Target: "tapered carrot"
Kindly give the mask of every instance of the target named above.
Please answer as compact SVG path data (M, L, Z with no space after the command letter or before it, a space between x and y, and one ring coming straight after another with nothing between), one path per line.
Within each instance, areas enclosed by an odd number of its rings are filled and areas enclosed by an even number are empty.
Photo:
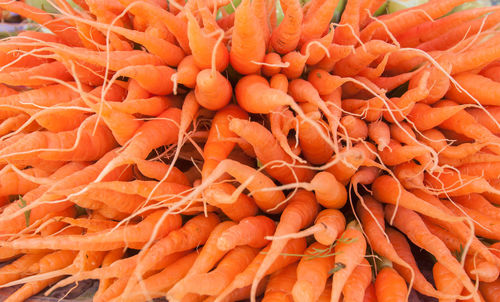
M274 236L279 236L296 232L310 225L312 222L318 211L318 207L314 195L311 193L303 190L299 190L292 196L280 218L280 222L277 226ZM266 256L257 270L252 282L252 293L255 293L256 287L259 282L266 274L269 268L272 267L274 261L279 257L279 253L283 250L288 241L287 239L281 239L275 240L270 244L269 252Z
M330 271L334 264L334 256L330 252L327 246L317 243L313 243L306 249L304 257L301 259L297 267L297 280L294 285L292 290L292 294L295 301L316 301L324 290L328 277Z
M377 299L377 301L384 302L393 302L406 301L408 289L404 280L392 267L387 266L383 268L378 273L375 282L375 288Z
M345 77L349 76L353 76L359 73L363 68L367 66L378 57L383 54L394 51L396 49L394 45L386 43L382 41L378 40L373 40L371 41L364 44L366 45L357 47L355 51L351 54L345 58L339 61L335 65L334 69L335 73L341 76Z
M408 236L410 240L420 247L425 249L435 256L439 262L446 266L456 276L457 276L464 286L466 288L472 292L474 292L474 286L457 260L452 256L450 252L441 240L429 232L421 218L415 212L399 206L396 213L396 207L393 205L387 205L385 211L388 221L395 214L394 225ZM418 231L419 235L416 234Z
M220 236L224 234L225 231L235 225L235 223L231 221L226 221L217 225L210 234L201 252L187 273L185 278L178 282L168 293L168 299L174 301L181 300L184 295L188 292L191 292L188 287L189 282L186 278L194 275L208 273L215 265L227 252L227 250L218 249L218 240Z
M457 277L446 268L442 263L436 262L433 267L433 277L436 284L436 288L441 291L447 294L459 296L463 289L463 285ZM443 299L439 301L453 301L453 299Z
M184 279L184 292L196 293L202 295L217 295L229 285L234 277L245 269L258 254L258 250L247 246L239 246L229 252L221 261L213 271L207 273L190 275Z
M244 219L236 226L230 228L221 235L217 242L217 247L221 250L228 251L239 245L248 245L255 248L260 248L268 244L268 240L265 237L273 234L275 229L275 224L272 220L265 216L257 216L253 217L249 217Z
M208 138L204 148L204 157L205 161L202 170L202 177L206 178L221 160L226 159L229 154L235 146L234 142L224 139L231 137L236 137L236 134L229 129L229 124L231 117L245 119L249 116L240 108L233 105L229 105L222 109L214 116Z
M332 43L327 49L330 57L326 56L315 66L329 72L333 70L334 66L337 62L351 54L355 48L351 45L343 45Z
M13 293L6 299L3 301L14 302L19 301L24 301L30 297L37 294L49 285L63 278L62 276L57 276L59 277L55 277L43 280L29 282L25 284Z
M264 59L266 43L264 35L265 28L259 24L257 14L261 14L261 10L257 11L253 11L251 1L243 1L236 10L235 15L234 29L232 35L232 46L229 55L229 57L231 64L236 71L242 74L248 74L257 73L260 69L260 65L256 64L256 62L262 62Z
M345 135L351 139L356 140L365 140L368 135L368 128L365 122L360 118L355 117L351 115L345 115L345 116L341 118L340 122L345 130Z
M315 39L320 38L323 33L327 30L331 19L332 19L334 12L338 2L337 0L329 0L325 1L318 1L321 5L315 10L309 10L305 16L302 24L300 40L299 44L301 45L311 40Z
M497 219L500 219L500 211L497 207L492 205L486 198L479 194L469 194L471 195L466 195L454 197L453 201L457 202L461 205L465 207L479 211Z
M225 301L224 299L236 289L245 287L252 284L253 279L264 260L267 257L270 245L267 247L258 254L244 271L236 276L229 286L224 289L213 302ZM306 248L306 242L304 238L290 240L284 247L281 252L265 273L265 275L271 274L276 271L290 264L298 261L300 259L295 255L303 253ZM256 293L258 290L258 286L257 288Z
M471 241L470 248L471 253L477 253L486 259L490 262L495 264L500 267L500 263L497 258L493 255L481 241L473 235L471 230L469 226L462 222L452 222L454 223L446 222L438 219L434 219L423 217L429 220L447 230L450 230L455 236L459 238L463 245ZM424 192L421 190L413 190L412 193L433 205L439 208L448 214L455 215L455 213L447 207L448 203L444 203L434 196Z
M166 292L181 279L184 277L198 255L196 251L194 251L181 258L165 267L161 271L146 278L143 282L143 284L137 284L133 290L128 294L119 296L119 301L145 301L150 298L157 297L164 297ZM126 281L124 284L122 290L126 287Z
M289 302L293 302L292 289L297 279L297 267L298 263L292 263L286 267L281 269L270 276L262 302L276 302L280 301Z
M374 39L386 39L390 33L397 36L404 32L408 29L427 21L429 16L434 19L442 16L455 7L463 3L468 2L467 0L453 0L455 1L437 2L432 1L429 3L425 3L418 6L399 11L389 15L378 22L372 22L361 31L361 40L366 41ZM422 13L421 10L425 11L426 15Z
M369 286L366 288L365 293L363 300L363 302L377 302L376 290L375 289L374 282L370 282Z
M400 44L404 47L414 47L423 42L428 41L436 37L438 37L454 26L459 25L466 21L471 20L488 13L499 9L495 7L480 7L468 10L465 10L448 15L437 20L429 21L409 29L397 37Z
M274 29L271 34L270 41L271 45L275 51L281 54L285 54L290 52L296 49L298 45L300 39L301 33L301 28L303 16L303 12L300 5L300 1L292 0L287 2L286 9L284 9L284 16L282 21L278 27Z
M447 221L459 221L459 219L447 214L440 209L419 198L413 194L407 191L392 177L385 175L377 178L372 186L373 195L378 201L401 206L418 212L427 216Z
M332 284L331 301L338 301L340 297L343 288L349 277L357 266L361 263L365 254L366 246L366 241L363 235L352 222L342 234L334 249L335 255L335 263L340 266L340 269L335 272L332 279Z
M133 246L141 245L148 241L158 219L163 215L164 211L157 211L149 216L139 224L135 225L123 226L112 232L105 231L83 235L66 235L54 236L46 238L34 238L18 239L13 241L0 243L1 246L9 246L19 248L30 248L32 247L41 248L80 250L82 249L87 250L104 251L126 246L127 243ZM158 238L180 227L181 219L178 215L169 215L164 223L158 231ZM123 240L125 235L126 241Z
M29 266L39 261L47 252L44 253L26 254L17 259L13 262L7 265L0 268L0 284L2 285L18 279L22 277L24 271L27 270Z
M343 295L345 301L349 301L356 302L356 301L363 302L365 296L365 292L368 286L371 284L372 278L371 266L367 260L363 259L362 261L353 271L346 282L342 291Z
M257 156L263 164L271 163L274 161L283 161L289 163L293 162L291 158L283 151L274 138L271 133L260 124L235 118L230 121L229 129L248 141L253 146ZM282 183L292 183L297 181L307 181L312 178L313 172L308 169L284 166L280 167L271 164L267 166L266 171L272 176ZM264 138L264 136L269 143L266 147L261 146L258 142Z
M188 250L196 247L200 244L206 242L211 232L220 222L219 218L214 213L209 213L206 217L203 215L199 215L190 220L181 228L171 232L165 237L156 242L148 250L143 250L140 254L139 261L134 273L128 283L127 287L124 291L124 295L128 294L132 289L132 288L140 279L142 275L153 267L167 255L172 254L176 252ZM171 216L172 215L168 215L167 218Z

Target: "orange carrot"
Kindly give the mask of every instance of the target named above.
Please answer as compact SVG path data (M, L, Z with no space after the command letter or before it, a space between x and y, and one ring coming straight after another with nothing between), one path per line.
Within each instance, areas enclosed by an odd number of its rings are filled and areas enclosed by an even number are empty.
M316 301L324 290L330 269L333 267L334 261L334 256L329 251L328 247L318 243L313 243L306 249L304 257L301 259L297 267L297 280L294 285L292 290L292 294L295 301Z
M404 280L392 267L387 266L378 272L375 282L375 286L377 301L384 302L395 301L393 302L406 301L408 289Z
M363 259L362 261L353 271L346 282L342 291L343 295L345 301L350 301L357 302L355 301L363 302L365 296L365 292L368 287L371 283L372 277L371 266L367 260Z

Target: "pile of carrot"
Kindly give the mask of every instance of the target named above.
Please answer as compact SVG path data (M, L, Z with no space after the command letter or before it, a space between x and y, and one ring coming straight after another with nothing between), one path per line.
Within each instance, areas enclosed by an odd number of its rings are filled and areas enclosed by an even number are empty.
M0 288L16 288L5 302L23 301L36 294L50 295L55 289L91 278L100 281L93 301L147 301L164 296L169 302L220 301L371 302L407 301L412 290L441 301L497 302L500 295L500 62L500 7L481 7L448 14L467 0L435 0L390 14L374 16L384 0L348 0L338 21L333 17L339 0L312 0L304 4L298 0L243 0L237 6L228 0L163 1L159 0L75 0L72 5L62 0L48 0L59 13L51 14L20 1L0 0L0 8L35 21L44 31L27 31L0 41ZM415 245L433 257L433 279L425 278L410 248ZM277 5L284 15L280 21Z

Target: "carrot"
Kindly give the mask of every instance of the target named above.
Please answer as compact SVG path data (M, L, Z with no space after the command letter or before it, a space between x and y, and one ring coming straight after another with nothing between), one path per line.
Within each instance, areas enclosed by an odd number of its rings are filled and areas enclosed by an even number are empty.
M485 302L493 302L498 297L498 293L500 286L500 279L498 279L494 281L489 283L481 282L479 285L479 289L484 298Z
M290 52L296 49L299 43L300 38L301 34L301 28L303 17L303 12L300 6L300 2L295 0L287 1L286 8L283 10L284 14L283 20L277 28L273 29L270 39L270 43L275 51L281 54L285 54Z
M342 291L344 299L347 301L358 301L362 302L364 300L365 292L368 287L371 283L372 277L371 267L369 263L365 258L353 271L346 282Z
M433 277L436 284L436 288L441 291L447 294L454 295L460 295L463 289L463 284L458 280L456 276L447 269L442 263L436 262L433 267ZM447 300L441 300L444 301L452 301L452 298Z
M197 102L204 107L211 110L218 110L228 105L232 97L232 87L228 80L219 72L215 70L203 69L197 74L195 92Z
M54 19L52 15L42 10L35 7L29 5L23 2L4 2L0 4L0 8L4 9L11 12L16 13L25 17L33 20L37 23L46 27L54 33L60 38L69 44L75 46L80 46L82 41L78 38L77 31L73 28L69 27L67 23L61 18L56 18Z
M450 48L459 42L470 37L495 26L499 21L500 15L498 11L494 11L486 16L463 22L457 25L435 38L422 43L417 46L417 48L427 51L436 50L445 50Z
M467 273L472 280L476 280L484 282L492 282L499 278L499 271L495 264L488 262L482 257L476 254L474 255L468 254L465 259L464 267Z
M452 255L442 241L431 233L429 231L422 220L417 213L402 207L399 207L395 213L396 209L394 205L387 205L385 210L386 216L388 220L396 213L393 224L407 235L411 241L420 247L425 249L435 256L439 262L446 266L455 276L457 276L464 286L466 288L472 292L474 292L474 286L457 260Z
M269 281L266 288L262 302L276 302L280 301L289 302L293 302L293 298L291 293L294 285L297 279L297 267L298 263L293 263L277 271L270 276Z
M500 82L500 78L498 75L499 70L500 72L500 67L498 66L493 66L491 67L487 67L483 69L480 73L482 75L496 82Z
M462 24L466 21L475 19L488 13L499 9L495 7L480 7L472 9L460 11L432 21L429 21L413 27L397 36L398 42L404 47L415 47L424 42L440 36L444 34L455 26Z
M193 58L198 68L202 69L213 68L220 72L224 70L228 64L229 60L229 54L227 49L224 44L218 43L216 38L208 36L203 32L198 23L192 14L189 11L186 15L188 19L187 31L189 40L189 46L192 52Z
M143 282L143 284L136 285L129 295L122 295L118 294L119 301L135 301L139 300L144 301L153 297L160 297L165 296L165 292L167 291L175 284L184 277L198 255L196 251L195 251L188 254L174 262L168 265L159 272L148 277ZM126 282L124 282L122 290L125 288ZM104 299L101 301L109 301Z
M167 294L169 300L181 300L184 295L194 289L189 286L189 282L187 278L197 275L206 273L211 270L220 259L222 259L227 252L227 250L222 250L218 248L218 238L225 233L224 232L236 224L231 221L224 221L226 222L219 223L211 232L201 252L194 262L184 278L169 290L168 295Z
M275 225L273 221L265 216L256 216L254 217L248 217L240 221L238 225L232 227L225 231L219 238L217 242L217 247L221 250L228 251L239 245L249 245L250 247L259 248L263 247L269 242L264 238L273 234L275 229Z
M343 45L332 43L327 47L330 57L326 56L315 66L330 73L333 70L334 66L337 62L351 54L355 48L351 45Z
M351 148L346 148L345 150L341 150L341 153L343 156L341 161L337 163L326 169L329 172L334 175L337 180L342 184L347 185L350 179L356 172L360 166L364 163L367 158L363 149L364 147L361 142L360 144L355 145Z
M166 256L176 252L188 250L197 247L200 243L205 243L213 229L218 225L220 221L216 215L212 213L208 213L206 217L203 215L199 215L190 220L179 229L171 232L165 237L156 242L148 250L142 250L139 254L139 261L134 273L129 281L126 289L124 290L123 295L126 295L131 292L132 288L140 279L142 275L152 268ZM168 215L167 219L172 215Z
M318 211L318 207L313 194L303 190L299 190L291 197L279 220L274 237L296 232L311 224ZM253 279L252 292L255 293L256 287L259 282L267 273L269 268L272 267L273 263L277 259L289 240L285 239L281 239L272 241L269 251L259 267Z
M366 43L362 46L357 47L354 52L345 58L341 60L336 63L334 69L335 73L343 77L353 76L358 74L363 68L367 66L377 58L381 55L397 50L395 46L379 40L373 40Z
M377 302L376 292L375 287L373 282L370 282L369 286L366 288L364 297L363 302Z
M386 228L386 232L390 242L396 251L399 257L405 261L411 268L411 271L405 267L393 262L393 266L401 276L407 280L414 280L412 286L418 291L423 294L436 297L442 299L453 298L453 296L447 296L447 293L435 289L432 284L428 282L420 270L413 255L409 244L405 236L393 228Z
M335 272L332 279L332 284L331 301L338 301L340 297L343 288L349 277L355 269L362 261L365 254L366 246L366 241L362 233L357 228L355 224L351 223L342 234L338 240L334 248L335 256L335 265L341 268Z
M362 3L368 1L354 0L356 1L348 2L345 7L340 19L339 26L335 35L335 43L347 45L356 45L358 41L357 38L359 35L359 21L361 10Z
M388 145L390 141L390 130L387 124L381 121L375 121L377 122L373 122L368 125L368 134L369 136L377 145L378 150L381 151L385 149Z
M292 290L292 294L295 301L316 301L324 290L330 269L333 267L334 261L334 257L331 253L330 255L328 247L318 243L313 243L306 249L304 257L301 259L297 267L297 280L294 285Z
M500 128L496 125L496 121L497 123L499 119L500 110L499 112L500 107L496 106L487 106L487 112L479 108L471 108L466 111L473 116L476 120L478 122L484 126L490 131L495 134L496 134L500 133ZM492 119L488 115L488 113L494 117L494 119Z
M486 214L473 209L468 208L460 205L454 205L446 203L445 204L456 216L470 217L473 221L475 225L475 233L479 236L495 240L499 240L498 232L499 224L497 219Z
M266 43L264 31L268 24L263 25L259 24L258 15L262 14L261 10L253 10L252 7L255 2L251 2L246 0L241 3L236 10L235 15L234 27L232 35L232 46L229 54L229 58L231 65L238 72L242 74L247 74L258 73L260 69L260 65L255 64L255 62L262 62L264 59Z
M24 301L30 297L37 294L49 285L57 281L63 277L59 276L57 277L51 278L43 280L35 281L26 283L22 287L18 289L13 293L6 299L4 301L12 302L19 301Z
M102 263L102 267L107 267L111 265L116 261L122 258L124 254L124 249L116 249L108 252L104 257ZM94 296L97 297L103 294L113 283L116 279L112 278L107 278L99 280L99 286Z
M368 135L368 127L365 122L361 119L353 116L351 115L345 115L345 116L341 118L340 122L343 126L345 130L345 135L351 139L358 140L365 140Z
M233 185L226 183L211 184L204 192L205 201L209 204L217 207L230 218L235 221L240 221L245 218L257 215L258 209L254 199L243 193L239 194L233 202L229 203L222 203L219 201L226 199L232 199L232 196L236 189Z
M386 175L377 178L372 186L373 195L378 201L395 205L399 205L408 209L413 210L425 215L445 221L456 221L460 220L446 213L441 210L402 188L394 178Z
M451 223L440 220L428 218L427 219L438 225L453 232L454 236L458 237L464 245L470 241L471 241L470 248L471 253L476 253L480 255L492 263L496 263L497 267L499 265L498 259L487 249L485 245L481 242L474 236L473 236L470 228L462 222L455 222ZM424 192L420 190L415 190L411 192L417 196L438 207L444 211L449 214L454 215L455 213L446 206L448 204L444 204L438 199L434 196Z
M270 245L269 245L257 255L246 269L235 277L231 283L217 297L213 302L225 301L224 299L233 292L233 290L245 287L252 284L253 279L264 260L267 257ZM281 251L281 252L265 273L265 275L271 274L286 266L299 260L297 254L301 254L306 248L306 242L304 238L290 240ZM249 297L253 296L251 293ZM258 286L256 292L258 292Z
M13 262L0 268L0 285L6 284L10 282L18 279L22 277L24 271L28 269L30 265L31 265L39 261L47 252L44 253L26 254L17 259Z
M433 1L403 10L397 12L386 16L386 18L379 18L379 22L373 22L366 26L361 32L360 37L363 42L375 39L379 39L383 40L387 39L389 31L392 35L398 36L403 33L411 27L418 25L427 21L429 16L433 19L435 19L442 16L455 7L463 3L468 2L468 0L455 0L451 1ZM425 10L425 14L421 13Z
M320 1L321 5L315 10L308 10L304 18L302 23L300 40L299 45L302 45L307 42L314 39L320 38L323 33L328 29L330 21L332 18L336 7L338 2L337 0L329 0L325 1Z
M279 74L283 65L281 60L281 56L278 53L274 52L270 52L266 54L265 54L263 59L263 63L266 63L261 67L262 74L268 77L271 77L277 74Z
M229 285L234 277L241 272L248 266L258 253L257 249L246 246L238 246L229 252L220 262L215 269L208 273L189 275L184 280L184 291L187 292L203 295L217 295Z
M196 83L196 79L197 75L200 71L200 70L196 64L192 55L184 57L179 63L177 67L177 72L175 75L175 81L178 83L190 88L194 88Z
M254 147L257 157L265 165L274 161L283 161L292 164L293 162L291 158L283 151L269 131L258 123L235 118L230 121L229 129L237 134L249 142ZM307 181L312 178L313 172L309 169L284 166L277 166L271 164L267 166L266 170L272 177L285 184L300 181ZM270 143L264 147L259 142L263 139Z
M46 238L22 238L8 242L0 242L0 246L8 246L16 248L45 248L56 249L105 251L126 246L127 244L131 246L141 246L148 241L155 226L159 218L163 215L164 211L157 211L149 216L139 224L135 225L123 226L112 232L105 231L83 235L66 235L54 236ZM180 227L181 219L178 215L169 215L164 223L158 231L157 239ZM123 240L125 235L126 241Z
M469 194L471 195L458 196L453 198L453 201L457 202L461 205L468 208L473 209L480 212L485 213L489 216L493 217L500 220L500 210L496 207L491 204L486 198L479 194Z
M371 248L378 254L386 258L406 271L403 275L417 290L422 291L427 295L435 296L435 292L430 284L422 282L416 282L413 284L414 279L417 281L426 280L419 277L422 276L414 277L419 274L418 269L400 256L388 237L386 237L385 230L384 214L382 205L370 196L363 196L364 203L360 202L358 203L356 208Z
M406 301L408 289L404 280L392 267L386 266L379 271L376 278L375 283L375 288L377 299L377 301L383 302L390 301Z

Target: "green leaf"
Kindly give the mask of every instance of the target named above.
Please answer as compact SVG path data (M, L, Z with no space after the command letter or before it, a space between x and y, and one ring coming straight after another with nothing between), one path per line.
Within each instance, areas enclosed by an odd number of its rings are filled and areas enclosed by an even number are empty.
M329 274L334 274L342 269L346 267L345 264L338 262L340 263L335 263L333 268L327 273Z
M30 223L30 219L31 209L24 212L25 218L26 227L29 227ZM27 206L27 204L25 200L20 196L19 197L19 201L18 205L21 209Z

